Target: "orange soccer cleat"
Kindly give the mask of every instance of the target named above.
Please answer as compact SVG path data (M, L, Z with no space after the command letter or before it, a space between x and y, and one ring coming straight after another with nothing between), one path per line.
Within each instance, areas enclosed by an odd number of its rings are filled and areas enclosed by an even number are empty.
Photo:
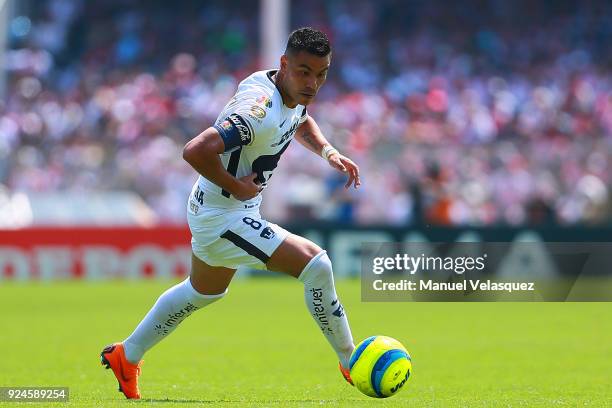
M345 368L339 362L339 368L344 378L349 384L354 385L352 380L350 376L350 370Z
M129 399L140 399L140 394L138 384L138 378L141 372L141 367L142 361L137 364L130 363L125 356L124 348L122 343L115 343L105 347L100 354L101 358L101 364L106 365L106 369L111 368L119 383L119 390Z

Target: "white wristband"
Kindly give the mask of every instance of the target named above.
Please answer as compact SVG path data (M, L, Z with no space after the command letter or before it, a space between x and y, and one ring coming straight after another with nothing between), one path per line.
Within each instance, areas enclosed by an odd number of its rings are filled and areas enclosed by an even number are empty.
M336 149L331 145L326 145L322 148L321 155L324 159L328 160L329 156L332 154L338 153L338 150Z

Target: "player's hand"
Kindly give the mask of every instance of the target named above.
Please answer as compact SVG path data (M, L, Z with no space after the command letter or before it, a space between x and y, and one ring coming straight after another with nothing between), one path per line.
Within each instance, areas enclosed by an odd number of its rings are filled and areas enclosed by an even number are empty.
M242 177L238 179L238 189L231 194L236 198L241 201L245 201L255 197L264 189L259 183L255 181L257 178L257 173L253 173L249 175Z
M329 164L340 171L348 174L348 180L346 184L345 183L345 188L349 188L353 183L354 188L358 188L361 184L359 174L359 167L351 160L345 156L338 153L332 153L328 158Z

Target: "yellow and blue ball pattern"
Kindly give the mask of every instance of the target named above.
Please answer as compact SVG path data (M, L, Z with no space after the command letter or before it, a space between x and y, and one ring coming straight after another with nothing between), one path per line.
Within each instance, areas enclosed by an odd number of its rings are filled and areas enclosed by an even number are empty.
M350 358L349 366L351 378L355 386L363 393L371 397L384 398L395 395L404 385L410 376L412 368L410 355L403 345L398 341L390 337L384 336L370 336L357 345Z

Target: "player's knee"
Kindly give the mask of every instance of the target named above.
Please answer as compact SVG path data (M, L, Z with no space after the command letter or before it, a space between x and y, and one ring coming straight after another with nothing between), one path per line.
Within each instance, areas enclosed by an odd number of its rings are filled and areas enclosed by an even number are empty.
M200 294L199 296L206 304L210 304L216 302L220 300L226 296L228 292L228 289L224 289L226 290L222 292L217 294Z
M206 303L212 303L217 301L221 299L226 295L228 291L227 287L223 288L218 286L211 288L205 285L199 285L195 282L197 282L192 275L185 280L185 284L188 288L192 294L194 294L197 298L201 299Z
M310 259L314 258L315 257L321 253L325 251L320 247L316 244L312 242L308 242L310 244L305 247L305 250Z
M314 282L324 280L328 280L333 277L333 272L331 260L328 256L326 251L321 250L314 255L298 277L299 280L305 283L308 282Z
M223 291L219 293L202 293L198 291L189 284L188 285L191 290L191 294L190 301L198 308L204 307L216 302L220 300L225 297L228 292L227 288ZM189 282L188 278L185 282Z

